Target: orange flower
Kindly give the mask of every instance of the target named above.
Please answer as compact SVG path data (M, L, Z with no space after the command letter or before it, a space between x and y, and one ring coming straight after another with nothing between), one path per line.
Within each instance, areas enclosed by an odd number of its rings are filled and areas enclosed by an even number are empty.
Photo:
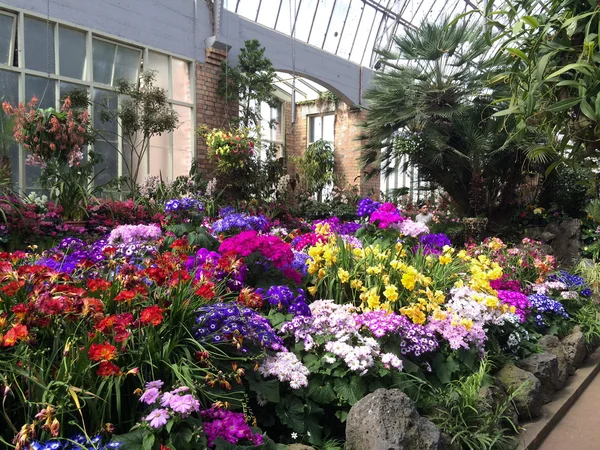
M95 329L103 333L105 333L109 330L117 323L117 319L116 316L112 315L110 316L104 317L95 327Z
M24 340L28 335L28 331L27 326L20 324L14 326L4 335L3 342L4 346L14 346L18 340Z
M116 359L117 355L117 348L107 342L103 344L92 344L88 352L89 357L91 361L108 361Z
M95 292L100 290L104 291L109 289L111 285L111 283L107 281L100 279L92 279L87 281L87 287L90 291L91 292Z
M154 305L146 308L141 312L140 319L141 324L151 324L155 326L159 325L163 320L163 315L162 310L158 305Z
M129 290L126 290L121 292L116 296L114 300L117 301L125 301L130 302L136 295L137 294L133 291Z
M4 293L9 296L13 296L18 292L20 288L24 286L25 282L26 281L20 280L18 281L12 281L7 284L6 285L1 287L0 290Z
M122 374L120 368L113 363L108 361L102 361L99 366L97 373L98 376L105 377L118 375Z

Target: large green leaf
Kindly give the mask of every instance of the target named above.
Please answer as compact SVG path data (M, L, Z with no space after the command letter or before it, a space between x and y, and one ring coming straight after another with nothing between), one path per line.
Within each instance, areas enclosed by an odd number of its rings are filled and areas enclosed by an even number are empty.
M594 71L594 68L590 64L586 63L573 63L565 66L558 70L552 73L545 78L546 81L551 79L557 77L562 74L572 70L578 71L587 75L591 75Z
M280 390L279 386L280 384L277 379L269 380L258 380L253 377L248 377L249 385L250 389L263 397L267 401L275 403L279 403L280 399Z
M276 408L278 416L282 424L286 425L296 432L303 434L305 430L305 422L304 405L300 399L289 394Z
M323 404L328 404L332 402L337 398L335 393L333 389L329 383L325 383L321 377L314 377L310 379L307 391L307 397L308 397L318 403Z
M593 121L597 121L598 117L594 109L587 101L584 97L582 100L580 106L581 110L586 117Z
M581 98L569 98L555 103L547 108L546 109L547 112L561 112L569 109L577 105L581 102Z
M349 381L342 379L336 379L334 382L334 390L338 395L342 399L351 405L353 405L363 397L366 391L366 386L364 380L360 377L355 375L350 377Z

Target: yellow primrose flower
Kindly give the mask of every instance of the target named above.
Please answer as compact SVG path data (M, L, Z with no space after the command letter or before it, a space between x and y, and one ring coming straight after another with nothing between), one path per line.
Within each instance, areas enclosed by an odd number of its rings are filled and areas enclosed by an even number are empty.
M366 270L367 274L371 275L374 274L380 274L381 272L381 267L377 266L369 266Z
M325 277L326 273L325 269L321 268L321 270L320 268L317 275L319 279L321 279Z
M363 283L362 281L357 279L353 279L350 283L351 288L359 290L357 289L359 289L363 287Z
M457 280L454 284L454 287L459 288L459 289L463 287L464 285L464 283L462 279Z
M462 260L468 260L470 257L464 249L462 250L461 250L457 253L457 257Z
M401 308L400 312L411 320L414 324L421 324L425 323L426 317L424 313L418 308L414 306Z
M383 295L391 302L395 302L398 298L399 296L397 287L394 285L390 285L388 284L385 288Z
M466 328L468 332L472 327L473 325L473 321L470 319L463 318L460 324Z
M319 269L319 267L317 264L310 262L308 264L308 268L307 270L310 275L314 275Z
M439 321L443 321L447 317L447 313L438 308L433 311L433 319Z
M398 270L405 270L403 269L407 266L402 262L397 260L398 259L393 259L395 260L390 261L390 265L393 269Z
M340 279L341 283L347 283L349 280L350 275L348 271L344 270L343 268L339 268L338 271L338 278Z
M416 281L416 274L407 272L402 275L401 281L403 286L407 289L411 291L414 290Z
M364 258L365 254L364 250L359 248L354 248L352 251L353 255L358 258Z
M381 278L382 281L385 285L390 284L390 279L389 275L385 274L386 275L382 275Z
M315 229L315 233L319 235L326 236L330 234L330 225L327 223L320 223L316 225Z
M439 263L442 265L446 265L452 262L452 258L450 255L444 254L439 257Z
M313 296L315 295L317 291L317 287L315 286L310 286L312 287L308 287L308 291L311 296Z

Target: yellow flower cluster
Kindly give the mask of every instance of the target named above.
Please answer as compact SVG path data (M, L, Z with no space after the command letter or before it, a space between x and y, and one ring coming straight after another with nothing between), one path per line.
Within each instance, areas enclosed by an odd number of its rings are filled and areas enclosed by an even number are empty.
M498 279L502 277L503 273L502 269L498 263L491 261L486 255L480 255L476 258L471 259L470 269L471 275L469 282L469 286L476 291L491 293L496 293L490 286L489 281Z

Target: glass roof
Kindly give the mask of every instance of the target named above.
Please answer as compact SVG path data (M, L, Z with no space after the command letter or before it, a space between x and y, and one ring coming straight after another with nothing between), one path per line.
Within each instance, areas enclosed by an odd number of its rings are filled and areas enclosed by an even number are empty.
M348 60L364 66L374 67L378 60L375 49L388 49L392 42L391 37L397 34L401 34L406 27L417 27L423 20L436 21L446 16L454 16L476 7L484 0L449 0L445 2L430 0L224 0L224 7L248 19L287 35L293 34L296 39Z

